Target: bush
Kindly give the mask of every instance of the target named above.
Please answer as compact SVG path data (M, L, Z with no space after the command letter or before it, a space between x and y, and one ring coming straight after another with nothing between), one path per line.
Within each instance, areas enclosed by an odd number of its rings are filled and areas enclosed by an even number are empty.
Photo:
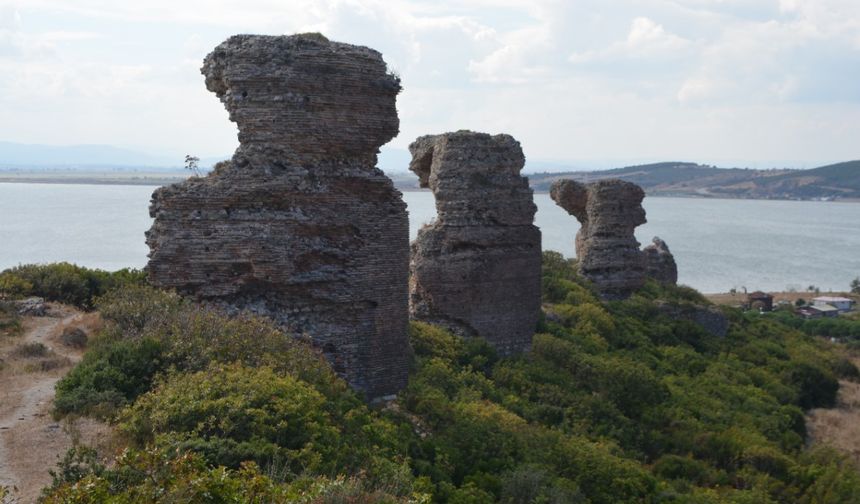
M250 368L237 364L229 365L213 364L207 370L190 374L175 374L163 381L152 391L139 398L121 417L120 430L129 436L139 447L157 439L180 451L192 450L202 454L211 464L237 468L245 461L253 461L260 465L276 462L288 464L292 475L307 471L316 473L337 468L332 463L340 457L334 451L338 430L323 408L324 397L309 385L290 376L278 375L269 367Z
M149 338L129 341L114 341L107 344L94 345L84 356L83 360L57 383L54 404L55 415L62 416L70 413L89 414L97 417L108 418L114 414L117 409L127 404L149 389L157 372L164 370L166 365L164 346L159 341Z
M97 305L105 322L105 329L91 341L91 349L80 364L58 383L54 413L61 416L69 413L90 414L102 417L111 416L117 408L129 403L150 388L156 375L172 366L181 371L191 372L205 370L212 362L227 363L239 361L249 366L270 366L311 383L327 396L349 405L359 401L335 375L321 356L307 345L281 332L271 322L258 317L242 316L231 318L212 310L193 305L173 294L142 286L131 286L111 292L99 299Z
M29 282L25 279L17 275L8 272L0 273L0 299L5 298L16 298L21 297L33 291L33 284Z
M23 358L37 358L46 356L48 353L48 349L44 344L37 342L30 343L24 343L17 346L12 352L12 356Z
M787 377L789 382L798 389L798 405L805 409L820 407L833 407L836 401L839 384L835 377L827 370L813 364L804 362L792 364Z
M5 270L0 275L0 292L8 292L17 296L38 296L53 301L69 304L88 310L93 308L95 298L115 288L126 285L143 284L146 275L140 270L126 269L111 273L95 269L90 269L67 263L56 263L43 265L24 265Z
M278 482L262 472L256 464L248 463L235 470L222 467L212 467L200 456L194 453L172 454L155 449L145 451L127 450L117 459L115 467L83 474L77 482L65 481L47 491L41 502L45 504L118 504L163 502L170 503L261 503L287 502L301 504L334 504L338 503L361 504L416 504L430 502L424 497L410 492L403 494L390 493L385 489L380 489L360 478L345 478L307 477L290 483Z

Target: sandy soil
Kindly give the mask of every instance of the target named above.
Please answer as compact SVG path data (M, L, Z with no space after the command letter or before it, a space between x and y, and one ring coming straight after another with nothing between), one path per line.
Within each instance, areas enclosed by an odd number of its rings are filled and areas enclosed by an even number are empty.
M54 421L51 412L55 384L82 356L82 351L65 346L58 340L65 327L80 327L90 334L98 324L97 315L83 314L65 306L52 305L47 317L29 317L24 320L24 335L0 341L0 356L6 364L0 373L0 484L12 489L12 502L24 504L35 502L43 487L52 481L48 471L56 466L56 461L75 443L98 445L110 438L109 426L87 419ZM39 357L16 355L15 350L27 343L43 343L49 350Z
M831 409L813 409L807 415L807 425L810 445L827 444L851 457L854 461L860 464L860 384L841 380L837 406ZM853 362L860 367L860 356L854 356Z
M799 299L803 299L807 302L811 302L813 298L821 296L835 296L852 298L860 302L860 296L844 292L823 292L817 293L803 291L805 292L770 292L774 297L774 305L783 300L787 301L793 304ZM748 296L741 291L735 294L727 293L703 294L707 299L715 304L721 305L736 306L745 302Z

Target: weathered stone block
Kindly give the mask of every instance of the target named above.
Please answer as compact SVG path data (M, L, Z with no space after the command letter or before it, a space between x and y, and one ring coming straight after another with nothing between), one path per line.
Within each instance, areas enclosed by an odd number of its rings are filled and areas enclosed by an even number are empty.
M421 229L412 246L410 290L410 310L414 318L442 325L462 335L483 337L503 355L529 350L540 312L541 235L539 229L532 224L536 210L527 179L519 175L525 161L519 143L509 135L495 135L461 131L453 133L420 137L410 147L413 158L409 168L419 176L422 187L429 187L434 193L438 215L434 223Z
M388 72L380 54L372 49L328 41L320 35L272 36L241 35L229 38L206 57L202 70L208 88L221 99L239 130L240 145L232 159L209 176L158 189L153 195L150 214L156 219L146 238L151 251L147 270L152 284L173 289L230 311L246 310L271 317L290 334L309 337L353 387L373 398L394 394L406 384L410 355L407 333L408 313L408 221L401 195L376 164L378 148L399 132L395 103L400 81Z

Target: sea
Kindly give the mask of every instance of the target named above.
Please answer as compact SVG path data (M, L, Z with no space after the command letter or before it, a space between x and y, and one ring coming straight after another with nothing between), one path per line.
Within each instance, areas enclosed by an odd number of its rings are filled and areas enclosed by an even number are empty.
M812 286L824 291L846 291L852 278L860 276L860 203L832 202L646 197L644 202L648 223L636 229L637 239L645 246L655 235L666 241L675 257L679 271L679 282L705 293L727 292L731 289L776 291L793 290L803 291ZM22 264L66 261L93 268L115 270L127 267L140 268L146 264L148 249L144 241L144 233L153 223L147 211L153 186L0 183L0 270ZM551 201L547 193L534 195L537 207L536 224L541 230L544 250L555 250L569 257L574 257L574 238L580 223ZM409 210L411 238L415 237L420 226L433 220L436 212L432 193L422 191L406 191L403 195Z

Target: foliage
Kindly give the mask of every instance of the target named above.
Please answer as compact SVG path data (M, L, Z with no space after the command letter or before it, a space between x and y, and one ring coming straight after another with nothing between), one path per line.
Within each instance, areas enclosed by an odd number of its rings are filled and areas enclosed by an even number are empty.
M19 345L12 350L11 355L16 357L25 358L35 358L47 356L49 350L45 345L40 342L27 342Z
M201 173L199 166L199 157L189 155L185 155L184 168L192 173L192 176L199 177Z
M415 356L408 385L396 402L381 410L371 410L351 392L310 347L283 334L269 322L249 316L229 318L168 293L133 285L111 292L97 302L107 324L80 365L58 385L57 408L63 412L94 412L125 407L116 419L130 446L111 468L81 464L54 482L46 502L404 502L537 504L643 502L742 503L847 502L860 493L860 477L849 460L828 449L806 450L803 409L833 405L839 378L859 379L860 370L791 318L725 312L731 323L727 337L716 338L692 323L669 318L659 306L693 307L706 303L694 290L650 283L628 300L602 304L561 254L546 253L543 274L545 312L529 354L502 358L482 339L463 339L441 328L416 321L408 332Z
M823 318L806 320L799 317L788 311L774 311L771 316L782 324L800 330L809 335L844 339L850 341L860 341L860 319L854 319L845 317L831 318Z
M0 272L0 291L15 296L38 296L53 301L74 305L83 309L93 309L95 298L118 287L143 283L145 276L141 270L123 269L112 273L96 269L90 269L67 263L56 263L41 265L22 265Z
M0 337L7 336L15 336L21 333L22 327L20 318L14 305L6 302L0 301Z
M327 472L337 465L339 458L337 439L340 431L324 408L325 397L309 385L288 375L278 375L269 367L251 368L237 364L229 365L214 364L205 370L195 373L175 374L158 384L153 391L141 397L122 415L120 428L140 447L154 440L183 451L189 449L202 454L212 463L236 468L244 461L252 460L261 465L271 462L284 464L291 474L299 474L304 471Z
M851 293L856 294L860 294L860 276L857 277L851 281L850 285Z
M43 497L43 504L134 504L191 502L196 503L239 503L260 504L276 502L287 502L303 504L343 503L366 504L378 503L395 504L423 504L427 499L420 494L407 493L403 494L391 493L387 487L373 487L366 482L356 478L307 477L288 483L275 481L252 462L243 463L239 469L210 466L202 456L191 453L177 455L156 449L142 450L126 450L118 458L114 467L85 474L79 480L62 482Z
M173 294L146 287L133 285L110 293L99 299L98 306L107 327L91 341L91 349L80 364L58 383L55 401L55 414L83 413L108 418L118 409L149 390L156 375L171 368L189 372L205 370L212 362L226 363L240 361L250 366L270 365L282 372L289 372L314 384L330 398L337 398L347 407L358 402L319 356L304 344L286 336L267 321L256 317L229 318L217 312L194 305Z

